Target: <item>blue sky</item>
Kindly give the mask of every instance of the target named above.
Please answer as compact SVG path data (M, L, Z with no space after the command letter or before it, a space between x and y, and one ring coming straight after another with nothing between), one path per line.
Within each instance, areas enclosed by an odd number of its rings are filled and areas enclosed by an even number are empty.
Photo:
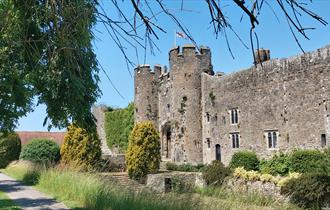
M190 31L198 45L205 45L210 47L212 52L212 59L214 70L224 72L228 74L251 66L253 61L253 57L250 49L246 49L235 37L233 33L228 32L229 42L235 58L234 60L228 51L224 36L215 37L213 29L209 23L210 19L208 9L203 0L188 0L184 1L184 8L190 12L184 12L180 11L181 1L171 0L164 1L171 10L185 25ZM103 72L100 72L100 85L103 95L98 99L97 104L104 104L116 107L125 107L129 102L133 101L134 93L134 82L127 69L125 61L120 51L107 33L103 25L99 23L95 26L94 31L96 38L94 42L95 52L100 63L110 77L115 86L124 97L124 99L116 92ZM282 58L302 53L291 34L283 15L277 6L272 8L277 12L279 22L268 5L265 5L259 18L260 22L256 29L259 39L259 46L271 50L271 58ZM154 39L161 52L156 51L154 56L147 50L146 59L146 63L153 65L157 64L168 65L168 50L174 46L174 32L178 31L178 27L164 13L157 16L157 22L167 33L158 32L159 40ZM316 27L316 29L308 32L309 40L304 39L302 36L298 36L305 51L312 51L330 44L330 25L324 26L306 16L302 22L305 27ZM232 25L237 33L239 33L244 42L249 45L249 29L248 20L246 17L241 21L242 12L229 0L224 0L224 9L225 15L229 17ZM29 114L20 120L17 130L34 131L46 131L48 128L41 126L46 115L45 106L41 105L36 107L34 112ZM330 24L330 0L314 0L309 8L321 16ZM128 46L127 53L136 64L143 64L144 52L143 48L138 50L139 59L136 60L135 51ZM132 18L134 14L128 0L124 2L118 1L126 14ZM102 1L102 5L109 14L112 14L113 9L110 1ZM177 45L183 45L189 41L177 38ZM155 7L155 11L159 11L159 8ZM133 66L129 69L133 73ZM144 30L141 26L140 31Z

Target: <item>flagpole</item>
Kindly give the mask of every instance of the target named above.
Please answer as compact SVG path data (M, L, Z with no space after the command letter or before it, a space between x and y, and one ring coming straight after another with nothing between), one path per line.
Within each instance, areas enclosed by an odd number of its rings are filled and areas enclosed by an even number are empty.
M176 47L176 31L174 29L174 47Z

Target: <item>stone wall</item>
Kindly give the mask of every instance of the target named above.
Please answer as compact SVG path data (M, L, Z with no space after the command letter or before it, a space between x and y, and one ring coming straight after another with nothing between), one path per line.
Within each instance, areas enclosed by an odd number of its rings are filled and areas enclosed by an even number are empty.
M330 45L317 51L285 59L273 59L255 67L225 76L211 76L207 74L202 74L202 99L203 155L204 163L209 163L215 159L215 145L219 144L221 148L221 161L228 164L234 152L245 149L256 151L259 156L263 158L270 157L274 152L291 150L295 148L301 148L308 149L321 148L321 134L325 134L328 141L330 137L329 119L330 111ZM269 149L266 131L274 131L278 132L277 147ZM234 131L239 133L239 148L233 150L231 135ZM238 123L232 124L230 118L230 111L233 107L238 110Z
M146 185L151 189L152 189L157 192L162 193L171 191L171 186L167 186L168 183L169 185L171 181L168 182L168 180L174 179L178 177L179 178L185 182L185 184L192 186L199 187L205 187L206 185L205 181L202 178L202 174L198 172L165 172L161 173L153 174L148 174L147 177Z
M98 135L101 141L101 147L102 155L103 157L113 155L113 152L108 148L107 143L106 135L105 130L105 111L107 111L107 109L106 107L101 105L102 106L94 106L92 109L93 116L96 118L97 130Z
M284 201L289 201L289 197L281 194L280 191L280 187L276 186L274 183L257 181L246 181L241 179L231 178L230 178L225 181L224 186L226 188L236 192L245 193L258 193L267 196L269 196L277 200Z

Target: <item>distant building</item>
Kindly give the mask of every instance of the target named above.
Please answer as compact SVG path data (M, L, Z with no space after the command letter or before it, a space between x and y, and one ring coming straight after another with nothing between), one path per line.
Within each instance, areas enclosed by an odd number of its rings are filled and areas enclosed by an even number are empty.
M209 163L213 160L218 159L228 164L234 152L241 150L253 150L262 158L266 158L278 151L287 151L296 148L315 149L329 146L330 130L330 46L308 53L285 59L270 59L270 50L261 50L255 54L257 64L248 69L227 75L222 73L214 74L211 59L211 52L209 48L202 47L197 50L192 45L186 45L181 48L177 47L170 50L169 55L170 72L160 66L155 66L153 70L147 65L137 67L135 71L135 121L152 120L160 133L161 141L161 152L163 160L167 159L179 163Z
M23 145L28 143L31 140L37 138L44 138L49 139L54 141L58 144L60 145L63 143L64 139L65 132L43 132L25 131L17 131L16 133L18 134L20 138Z

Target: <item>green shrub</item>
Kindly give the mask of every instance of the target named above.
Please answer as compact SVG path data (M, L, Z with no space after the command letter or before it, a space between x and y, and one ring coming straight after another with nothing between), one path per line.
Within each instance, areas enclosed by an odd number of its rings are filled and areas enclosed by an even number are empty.
M330 148L326 148L328 149L324 149L325 161L326 169L326 173L329 174L330 174Z
M158 170L161 158L160 153L160 146L159 135L153 125L149 120L145 122L137 123L134 127L132 132L129 138L129 144L128 149L126 153L126 164L129 176L134 179L138 180L146 176L150 172L154 172Z
M287 175L289 171L289 155L282 153L278 153L280 154L276 154L269 160L264 160L260 161L259 168L261 173L264 174L280 175L283 176Z
M193 172L198 172L202 170L204 166L203 164L194 165L188 164L184 164L178 165L174 163L170 162L167 162L166 165L166 169L172 171L176 171Z
M70 125L64 138L64 142L61 148L61 162L65 164L77 167L82 170L94 169L94 168L100 160L101 156L100 140L97 135L96 131L89 133L84 129L80 128L75 125Z
M21 141L18 135L15 133L1 134L0 132L0 168L5 168L11 161L18 160L21 150Z
M291 153L289 158L290 160L290 169L289 167L290 172L309 173L322 173L326 171L326 159L325 154L320 151L316 150L296 150Z
M109 111L105 113L105 129L107 141L108 146L111 148L115 147L119 147L121 150L126 151L128 144L128 138L133 128L134 124L134 104L130 103L126 108L122 109L114 109Z
M210 165L205 166L203 170L202 175L204 179L208 185L215 185L220 186L223 182L226 177L230 175L230 169L224 166L222 162L218 160L214 160Z
M290 201L296 204L303 208L321 209L322 205L330 204L330 176L325 174L304 174L298 178L289 180L285 185L281 187L281 193L290 195Z
M245 170L253 170L258 171L259 161L257 155L254 153L256 152L248 151L241 151L234 153L230 162L230 168L234 169L235 168L240 167L244 167Z
M60 159L60 147L54 141L47 139L33 139L27 144L23 146L22 151L19 159L26 160L36 163L44 164L48 165L49 164L53 164L57 163Z

